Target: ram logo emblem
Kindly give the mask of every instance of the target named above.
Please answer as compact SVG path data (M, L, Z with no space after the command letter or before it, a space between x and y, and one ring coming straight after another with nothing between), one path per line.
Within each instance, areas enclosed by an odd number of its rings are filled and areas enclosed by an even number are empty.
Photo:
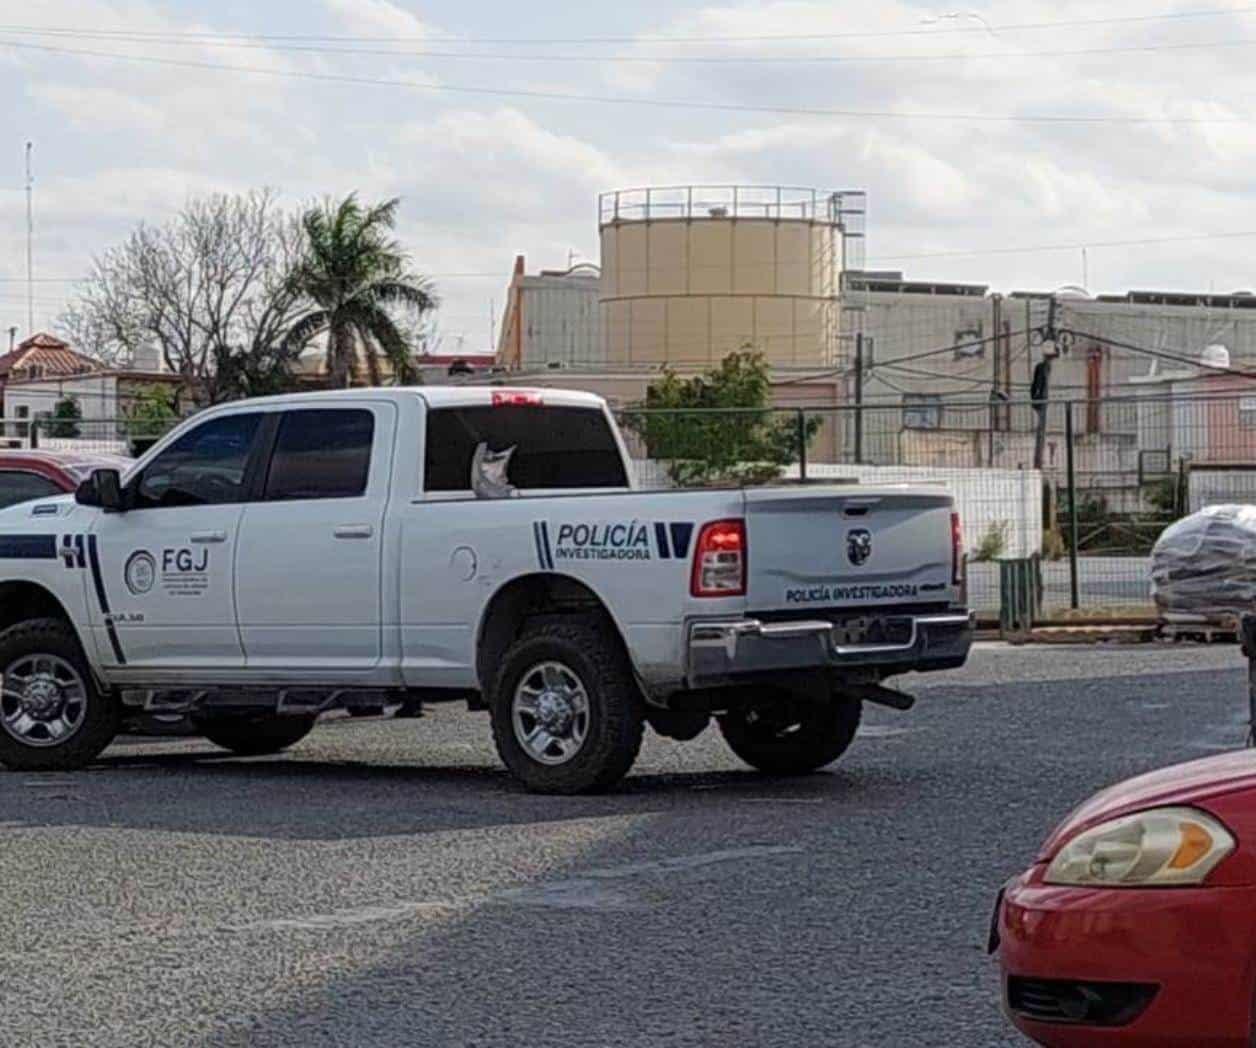
M855 566L862 566L869 558L872 551L872 533L866 529L861 528L850 530L847 534L847 553L850 563Z

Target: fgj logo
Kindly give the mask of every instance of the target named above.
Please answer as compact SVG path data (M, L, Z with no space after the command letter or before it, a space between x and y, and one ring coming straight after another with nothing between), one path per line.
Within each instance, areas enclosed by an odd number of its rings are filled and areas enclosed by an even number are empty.
M208 569L209 553L208 549L202 548L199 552L199 559L193 550L188 548L172 549L168 548L162 551L162 572L167 574L178 573L203 573Z
M131 554L124 567L124 579L128 589L134 595L138 596L148 593L153 587L156 579L157 567L154 557L146 551L140 550Z
M847 553L850 563L855 566L860 566L868 560L872 551L872 536L870 530L860 528L849 531L847 535Z

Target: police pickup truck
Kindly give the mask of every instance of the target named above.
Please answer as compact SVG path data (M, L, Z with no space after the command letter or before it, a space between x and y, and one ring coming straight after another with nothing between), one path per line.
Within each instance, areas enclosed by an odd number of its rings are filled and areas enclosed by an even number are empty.
M912 699L881 684L891 674L959 667L971 646L959 526L951 497L939 488L848 485L637 491L623 441L603 400L587 393L497 387L356 390L266 398L218 406L189 419L124 472L99 469L73 495L39 500L0 511L0 763L21 770L71 769L95 759L133 714L184 712L213 743L240 754L276 752L307 735L320 713L334 708L456 699L489 712L497 751L512 772L533 790L570 793L608 787L629 772L647 726L667 737L691 740L715 718L732 751L755 768L779 774L810 771L836 759L852 743L866 699L906 709Z

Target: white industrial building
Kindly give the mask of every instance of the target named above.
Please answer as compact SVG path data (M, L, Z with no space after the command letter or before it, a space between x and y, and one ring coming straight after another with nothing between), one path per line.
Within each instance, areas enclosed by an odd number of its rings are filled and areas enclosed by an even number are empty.
M563 271L545 270L537 274L526 274L525 256L519 254L516 258L499 334L496 357L499 365L514 370L546 367L552 364L567 366L597 366L603 361L598 313L601 270L596 265L581 263Z
M773 369L776 404L864 408L857 435L852 411L822 433L814 450L816 458L859 459L874 464L1028 467L1033 464L1036 415L1029 405L1031 382L1043 352L1034 337L1055 301L1055 326L1075 332L1051 366L1050 399L1072 401L1080 469L1136 491L1142 478L1136 398L1149 392L1139 381L1167 369L1205 375L1194 363L1208 344L1226 345L1237 369L1256 366L1256 297L1247 291L1223 295L1144 291L1092 296L1082 288L997 292L982 284L909 280L901 273L863 269L865 198L861 192L765 187L695 185L610 192L598 198L602 265L528 275L517 258L495 363L510 379L596 390L622 406L637 402L662 366L690 372L711 367L731 351L752 346L765 354ZM1043 467L1063 469L1063 409L1050 413Z

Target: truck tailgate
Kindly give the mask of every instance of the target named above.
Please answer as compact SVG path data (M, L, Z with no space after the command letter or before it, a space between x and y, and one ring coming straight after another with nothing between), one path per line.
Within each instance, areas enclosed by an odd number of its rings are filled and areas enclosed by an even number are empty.
M887 486L842 488L752 489L745 491L749 560L747 604L749 611L940 602L952 597L952 497L940 488Z

